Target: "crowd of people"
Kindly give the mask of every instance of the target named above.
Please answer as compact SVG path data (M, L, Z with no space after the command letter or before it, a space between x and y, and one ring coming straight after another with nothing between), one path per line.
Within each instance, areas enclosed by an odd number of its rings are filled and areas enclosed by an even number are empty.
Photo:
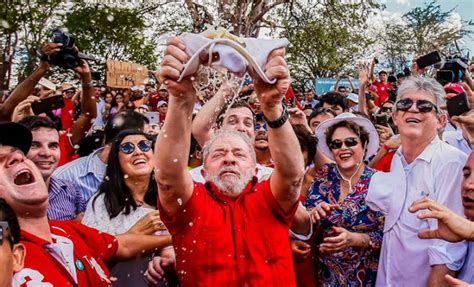
M474 110L458 115L447 114L446 101L463 96L474 105L473 64L463 71L459 82L442 85L414 62L410 74L378 71L377 61L358 67L358 88L348 75L339 75L332 90L318 96L312 87L293 91L283 46L270 51L262 67L264 77L253 67L247 68L248 76L237 86L224 82L203 97L196 92L196 73L189 74L189 62L195 61L181 36L168 39L163 61L154 81L127 89L114 89L93 80L88 63L83 58L73 70L80 79L80 86L46 80L45 76L52 67L47 58L61 50L60 44L50 43L44 45L37 69L2 99L0 108L0 286L393 286L469 286L474 283L474 176L470 174L474 167ZM39 104L55 96L61 98L62 105L38 108ZM348 78L351 87L340 86L342 78ZM197 58L202 66L211 60Z

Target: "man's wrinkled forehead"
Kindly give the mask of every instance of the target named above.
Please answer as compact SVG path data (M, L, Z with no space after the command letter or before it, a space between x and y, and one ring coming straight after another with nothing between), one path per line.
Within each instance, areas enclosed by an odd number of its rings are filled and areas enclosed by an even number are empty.
M248 119L252 120L252 123L254 121L254 117L252 112L246 107L239 107L235 108L232 108L227 111L224 118L225 120L232 117L242 119Z

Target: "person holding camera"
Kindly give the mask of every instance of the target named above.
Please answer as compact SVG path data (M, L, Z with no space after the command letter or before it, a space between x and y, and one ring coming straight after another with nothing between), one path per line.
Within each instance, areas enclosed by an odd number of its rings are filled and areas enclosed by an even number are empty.
M59 166L72 160L75 150L75 146L79 143L91 126L91 122L96 118L96 105L93 96L93 88L91 72L88 64L84 59L80 59L78 65L72 69L80 76L82 84L82 90L81 113L79 117L64 134L66 136L60 136L61 156ZM38 69L29 77L17 86L14 90L11 97L25 99L32 93L36 85L43 76L50 70L51 66L50 61L54 58L56 54L60 52L63 44L59 43L47 43L40 51L40 61ZM15 113L19 113L25 116L33 116L34 114L31 108L32 103L27 103L22 105L20 100L15 106L22 106L22 111L16 109ZM11 113L8 119L11 120ZM19 120L22 118L15 117Z

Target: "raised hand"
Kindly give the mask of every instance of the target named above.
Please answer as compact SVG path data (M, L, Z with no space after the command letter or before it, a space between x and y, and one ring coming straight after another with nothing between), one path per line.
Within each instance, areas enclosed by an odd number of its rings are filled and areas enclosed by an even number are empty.
M39 101L41 99L35 96L28 96L28 98L19 103L15 108L12 115L12 119L10 119L14 122L17 122L26 117L30 116L34 116L34 114L31 108L31 104L34 102Z
M452 242L456 242L467 239L472 241L474 238L474 223L456 214L446 207L426 197L413 202L412 207L409 207L409 211L413 213L417 212L418 210L427 209L427 211L416 216L420 219L424 219L433 218L438 220L438 229L425 229L418 232L418 237L423 239L440 238Z
M180 37L172 37L168 39L167 46L163 60L161 63L161 69L157 74L157 78L166 85L170 96L180 97L187 94L195 92L191 79L192 75L177 83L181 73L184 69L185 63L189 60L189 56L185 52L186 46Z
M281 106L281 101L289 87L290 81L290 77L287 65L284 59L285 52L284 48L272 50L269 56L264 70L268 78L277 80L275 84L269 84L265 82L252 72L253 77L255 81L254 86L256 92L263 111L270 109L276 106ZM275 113L275 119L280 116L281 112Z
M149 235L153 234L158 231L165 230L167 229L161 220L159 213L159 211L151 211L138 220L128 231L128 233L140 234L145 235Z

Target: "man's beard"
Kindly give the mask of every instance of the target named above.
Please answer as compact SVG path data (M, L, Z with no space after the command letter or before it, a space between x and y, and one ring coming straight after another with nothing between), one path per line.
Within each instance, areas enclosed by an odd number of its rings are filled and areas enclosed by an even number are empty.
M226 171L233 171L238 172L238 169L226 166L222 168L215 173L206 173L205 179L211 182L216 185L216 186L223 194L231 196L236 196L243 192L244 189L248 183L254 175L254 170L252 169L246 173L238 175L236 174L233 175L219 176L222 173Z

